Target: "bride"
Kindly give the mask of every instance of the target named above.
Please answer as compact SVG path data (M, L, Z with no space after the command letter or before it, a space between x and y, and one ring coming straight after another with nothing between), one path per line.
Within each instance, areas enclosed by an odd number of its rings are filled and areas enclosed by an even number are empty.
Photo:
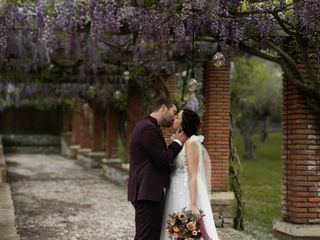
M215 226L208 194L207 189L211 190L209 186L210 184L210 180L206 181L206 177L211 174L210 160L206 150L202 144L204 137L201 135L196 135L200 124L200 118L196 113L187 109L185 109L179 112L178 117L174 120L173 128L182 130L189 138L185 143L183 148L174 161L173 171L170 176L170 187L167 192L163 217L160 240L166 240L170 239L166 228L169 214L176 213L185 207L190 210L199 218L201 215L199 210L202 210L204 215L203 220L206 230L212 240L219 240ZM209 169L209 174L207 173Z

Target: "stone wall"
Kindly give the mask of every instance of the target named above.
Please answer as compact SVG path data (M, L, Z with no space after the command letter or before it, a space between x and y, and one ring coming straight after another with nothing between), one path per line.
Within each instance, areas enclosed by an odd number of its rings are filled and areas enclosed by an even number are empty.
M63 124L62 109L53 109L41 111L34 108L10 108L0 112L0 134L41 134L58 135L62 132Z
M223 228L228 228L233 226L233 211L234 193L232 192L217 192L212 194L210 198L212 210L215 222L216 227Z
M102 165L103 171L103 175L110 181L116 184L121 186L126 187L128 186L129 173L129 169L122 166L124 165L120 162L120 159L114 159Z
M2 139L5 153L51 153L60 154L60 140L61 142L60 136L50 135L33 134L27 135L22 135L7 134L2 135Z

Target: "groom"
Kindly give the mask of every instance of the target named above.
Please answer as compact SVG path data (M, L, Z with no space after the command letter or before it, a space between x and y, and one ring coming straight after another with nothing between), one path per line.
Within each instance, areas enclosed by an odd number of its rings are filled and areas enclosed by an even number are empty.
M164 192L169 183L169 165L181 150L183 144L187 138L183 132L177 132L175 140L167 147L161 131L159 127L171 127L177 114L177 107L167 98L156 99L153 105L153 112L149 115L143 117L137 124L134 130L131 138L130 153L130 166L128 186L128 200L131 201L135 209L135 223L136 227L135 240L159 240L160 236L162 221L162 216L164 204Z

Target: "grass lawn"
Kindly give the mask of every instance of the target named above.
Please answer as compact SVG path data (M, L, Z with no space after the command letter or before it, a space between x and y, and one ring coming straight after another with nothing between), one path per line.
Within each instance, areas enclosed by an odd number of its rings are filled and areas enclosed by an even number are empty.
M249 233L260 240L271 239L272 229L272 224L273 220L281 218L282 169L281 156L281 133L270 133L269 137L265 143L262 143L258 135L254 136L256 147L256 151L257 161L246 161L243 157L243 142L241 136L238 134L235 135L234 140L240 158L242 162L241 184L243 192L243 198L245 202L245 232Z

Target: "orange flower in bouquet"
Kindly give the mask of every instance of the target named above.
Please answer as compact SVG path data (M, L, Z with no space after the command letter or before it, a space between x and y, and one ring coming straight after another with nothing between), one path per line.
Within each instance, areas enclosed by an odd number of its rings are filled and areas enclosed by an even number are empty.
M169 238L173 240L194 240L199 239L202 235L201 231L200 230L200 225L199 220L190 210L186 210L186 208L183 208L182 210L176 213L170 214L167 222L167 226L166 228L169 235ZM201 216L204 216L202 211L200 209Z

